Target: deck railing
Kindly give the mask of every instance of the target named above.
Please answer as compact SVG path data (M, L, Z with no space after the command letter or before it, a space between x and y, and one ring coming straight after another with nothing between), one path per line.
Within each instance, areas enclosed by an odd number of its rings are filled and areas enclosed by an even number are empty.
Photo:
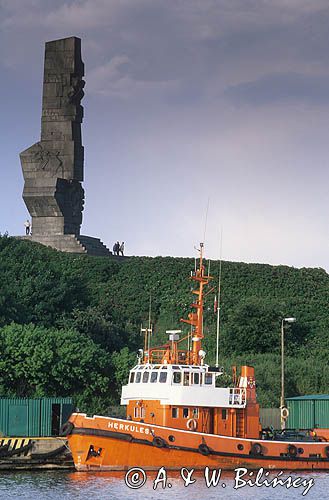
M246 401L246 389L244 388L230 388L229 391L229 405L232 406L240 406L245 405Z
M161 364L165 362L165 361L170 364L188 365L193 363L193 352L185 350L178 350L174 353L165 349L151 349L149 353L145 353L148 355L147 361L151 364Z

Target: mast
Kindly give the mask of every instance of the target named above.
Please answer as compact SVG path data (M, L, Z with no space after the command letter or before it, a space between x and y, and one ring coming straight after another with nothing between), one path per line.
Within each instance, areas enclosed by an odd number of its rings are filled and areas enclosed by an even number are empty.
M181 319L181 321L192 326L192 345L191 358L190 360L191 364L200 365L203 358L200 354L202 346L202 339L204 338L203 331L203 320L204 298L204 286L208 284L211 276L205 275L205 268L203 262L204 243L200 243L200 247L199 251L200 255L199 262L199 267L191 276L192 280L198 283L199 287L191 292L196 295L196 299L191 306L196 310L188 314L188 319Z
M191 272L190 279L198 284L198 288L191 291L197 297L191 305L194 310L188 314L188 319L181 319L180 321L190 325L190 331L187 336L179 340L179 335L182 330L167 330L166 333L170 334L168 343L157 347L150 347L150 337L152 334L152 329L151 316L149 311L149 328L142 328L142 332L145 332L146 337L145 341L144 362L167 364L176 364L180 363L185 364L202 365L205 354L202 350L203 328L204 292L204 288L212 278L205 273L205 267L203 261L204 244L200 242L199 255L199 267L197 267L197 263L195 259L195 270ZM188 345L188 350L180 350L178 344L187 339ZM150 299L150 311L151 309L151 297ZM191 351L190 348L190 337L191 339Z

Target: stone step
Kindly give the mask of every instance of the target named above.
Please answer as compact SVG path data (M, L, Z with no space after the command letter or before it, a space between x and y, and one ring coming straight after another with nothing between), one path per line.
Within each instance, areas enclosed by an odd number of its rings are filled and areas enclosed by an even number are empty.
M64 235L42 236L35 236L20 237L22 239L39 243L56 249L63 252L83 254L104 257L110 257L112 254L109 250L99 238L97 238L81 235L77 236L73 235Z
M77 237L77 238L81 245L85 248L87 253L92 255L103 256L109 256L112 254L109 250L100 239L82 235L81 235Z

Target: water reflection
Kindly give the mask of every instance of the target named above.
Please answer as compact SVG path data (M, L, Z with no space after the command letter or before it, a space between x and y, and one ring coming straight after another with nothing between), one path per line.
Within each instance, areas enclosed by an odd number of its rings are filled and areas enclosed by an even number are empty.
M111 472L95 473L52 471L18 472L1 472L0 482L0 498L12 499L23 498L32 500L36 498L47 499L106 499L116 500L127 499L142 500L165 499L176 500L187 497L191 500L217 500L221 498L230 500L251 499L255 500L304 498L302 494L305 488L301 487L287 489L279 485L275 488L269 487L246 486L240 489L234 489L235 481L235 472L223 472L217 486L211 486L207 489L203 472L198 472L193 474L194 483L187 487L184 486L184 482L179 473L168 472L168 480L166 489L162 488L160 482L155 492L153 488L156 473L147 473L147 482L141 489L129 489L124 482L125 472ZM305 498L309 499L326 498L329 494L329 474L321 473L300 472L300 473L285 473L280 477L286 479L289 475L293 478L300 477L306 481L313 477L314 485ZM277 472L271 472L267 479L269 480L277 476Z

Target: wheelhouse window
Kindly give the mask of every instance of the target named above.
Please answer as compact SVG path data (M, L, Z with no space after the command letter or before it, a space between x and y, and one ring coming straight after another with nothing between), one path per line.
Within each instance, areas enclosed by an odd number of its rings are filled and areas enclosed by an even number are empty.
M213 379L212 374L206 373L204 377L204 381L205 385L212 385L212 381Z
M175 407L173 407L172 410L172 418L178 418L179 414L179 409Z
M173 375L173 383L176 384L180 384L182 379L182 376L181 372L174 372Z
M135 372L131 372L130 374L130 378L129 382L132 383L134 382L135 374Z
M157 380L158 372L152 371L151 374L150 382L153 383L157 382Z
M193 373L193 383L197 385L200 383L200 374L198 373Z
M188 418L189 416L189 408L183 408L183 418Z
M183 384L184 386L188 386L189 384L190 377L190 373L189 372L185 372L184 370L183 379Z
M143 374L142 381L143 383L147 383L149 379L149 372L147 371L146 370Z
M166 383L167 379L167 372L160 372L159 378L159 382L162 383Z
M136 374L135 383L140 383L141 379L141 372L137 372Z
M227 420L227 409L222 409L222 420Z
M135 407L134 410L134 418L139 418L140 414L139 407Z
M144 405L142 408L141 406L140 413L140 418L144 419L146 414L146 411Z
M192 412L192 416L193 418L198 419L199 417L199 409L197 408L193 408Z

